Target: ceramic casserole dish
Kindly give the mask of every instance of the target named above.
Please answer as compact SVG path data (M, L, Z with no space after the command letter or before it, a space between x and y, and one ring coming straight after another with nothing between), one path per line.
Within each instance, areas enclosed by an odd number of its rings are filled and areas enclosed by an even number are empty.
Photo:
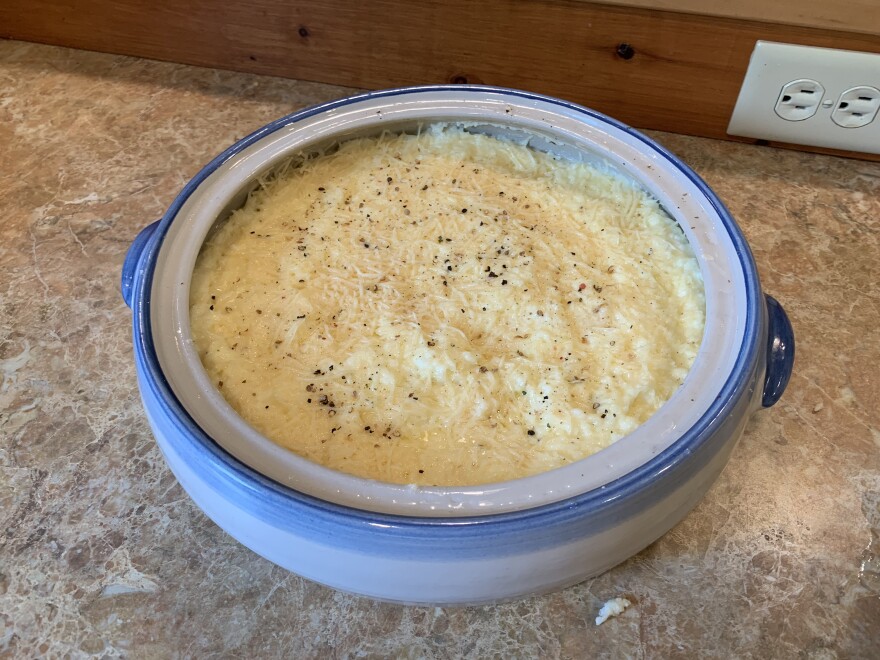
M675 525L696 505L724 467L751 413L776 402L788 382L794 358L793 329L778 302L762 293L753 259L743 235L720 200L690 168L651 139L597 112L560 100L519 91L477 86L432 86L374 92L315 106L273 122L225 150L187 184L161 220L145 228L134 240L123 265L122 294L133 313L135 363L144 408L160 448L181 485L204 512L233 537L262 556L305 577L339 589L397 602L444 604L497 601L567 586L610 568L647 546ZM634 180L655 197L686 234L699 261L706 295L706 324L700 351L683 385L646 423L599 453L559 469L513 481L461 488L403 486L366 480L324 468L270 442L243 422L211 384L194 348L189 329L189 286L195 259L209 230L241 205L259 178L296 153L356 137L390 131L413 131L437 121L464 123L470 130L510 138L562 157L598 163Z

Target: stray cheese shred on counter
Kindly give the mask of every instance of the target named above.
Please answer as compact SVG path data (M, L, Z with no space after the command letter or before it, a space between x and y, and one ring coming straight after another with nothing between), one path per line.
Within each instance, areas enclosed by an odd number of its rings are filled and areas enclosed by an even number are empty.
M267 438L314 462L361 477L400 484L460 486L511 480L563 466L601 450L642 424L682 383L696 355L704 327L705 307L700 268L681 229L644 190L618 175L449 124L437 124L419 132L350 140L321 155L305 157L269 178L205 241L194 271L190 298L192 335L207 374L237 413Z

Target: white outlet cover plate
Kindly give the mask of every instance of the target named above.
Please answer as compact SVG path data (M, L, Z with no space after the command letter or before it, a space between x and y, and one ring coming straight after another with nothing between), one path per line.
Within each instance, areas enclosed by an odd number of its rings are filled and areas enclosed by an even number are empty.
M867 125L857 128L844 128L834 123L830 117L843 91L858 86L870 86L880 89L880 54L811 47L764 41L757 41L727 132L731 135L774 141L876 154L880 154L880 115ZM778 116L774 110L783 86L798 79L807 79L819 82L826 90L816 113L807 120L789 121Z

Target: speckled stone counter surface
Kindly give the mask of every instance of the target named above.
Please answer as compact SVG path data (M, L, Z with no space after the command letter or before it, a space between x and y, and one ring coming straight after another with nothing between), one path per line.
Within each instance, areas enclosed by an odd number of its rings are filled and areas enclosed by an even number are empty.
M140 228L159 217L185 182L226 145L263 124L301 107L348 93L342 88L0 41L0 507L0 656L23 657L548 657L748 657L867 658L880 654L880 274L880 164L663 134L655 136L703 175L730 207L752 245L765 288L783 302L796 328L798 355L795 375L781 403L755 415L721 478L694 512L662 539L616 569L567 590L500 605L460 609L394 606L336 592L287 573L240 546L195 508L166 467L147 426L136 389L129 312L119 296L119 271L127 247ZM593 621L604 600L625 595L634 605L598 628Z

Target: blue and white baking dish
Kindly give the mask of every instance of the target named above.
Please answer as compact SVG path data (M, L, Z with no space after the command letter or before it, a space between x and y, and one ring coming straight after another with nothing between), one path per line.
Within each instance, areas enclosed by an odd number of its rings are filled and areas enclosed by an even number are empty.
M561 588L611 568L661 537L693 508L720 474L751 413L778 400L790 376L795 353L792 328L779 303L762 293L754 263L744 237L720 200L688 166L649 138L606 116L567 102L526 92L479 86L433 86L368 93L306 109L269 124L225 150L187 184L161 220L144 229L134 241L123 265L122 293L133 314L135 362L145 411L167 463L196 504L225 531L260 555L307 578L343 590L398 602L446 604L496 601ZM682 387L645 424L601 452L566 467L515 481L460 488L402 486L365 480L316 465L268 441L239 418L209 382L191 341L188 316L190 279L196 257L210 227L240 205L258 177L299 151L361 135L407 130L436 121L461 121L475 130L507 134L538 148L600 163L636 180L655 197L680 225L696 251L705 284L707 321L699 354Z

